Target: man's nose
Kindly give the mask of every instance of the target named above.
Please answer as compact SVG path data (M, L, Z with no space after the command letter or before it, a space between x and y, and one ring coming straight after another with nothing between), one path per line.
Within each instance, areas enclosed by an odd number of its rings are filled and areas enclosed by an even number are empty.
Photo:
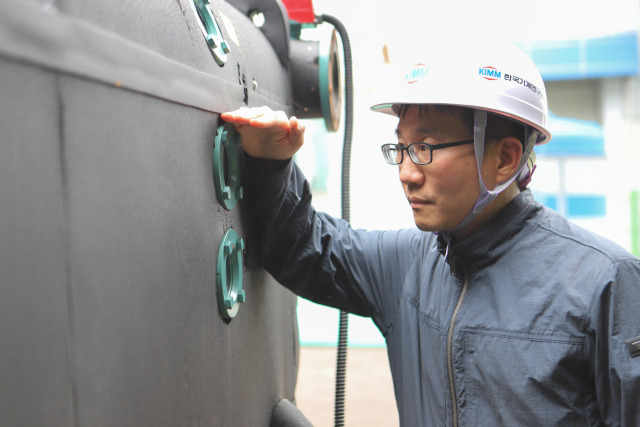
M424 182L424 175L422 170L422 166L416 164L410 159L408 155L405 155L403 159L402 163L399 164L399 178L402 183L408 185L422 185Z

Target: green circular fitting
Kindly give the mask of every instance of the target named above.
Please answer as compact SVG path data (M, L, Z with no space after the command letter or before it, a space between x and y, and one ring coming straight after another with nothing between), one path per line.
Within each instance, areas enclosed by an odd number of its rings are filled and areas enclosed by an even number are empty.
M211 52L219 66L223 66L227 60L227 55L230 51L228 44L224 39L219 26L214 16L209 7L209 0L192 0L191 3L196 12L201 24L201 29Z
M236 132L234 126L230 124L225 124L218 127L213 150L213 174L216 193L218 201L228 210L232 210L237 205L237 200L243 198L243 190L240 183L241 163L241 138Z
M238 237L234 229L229 229L225 234L219 249L217 262L216 277L216 285L218 308L220 315L226 319L231 319L236 316L239 309L239 304L246 302L246 295L242 287L242 255L244 251L244 240Z
M338 45L337 34L336 30L332 30L331 36L328 40L321 38L319 45L319 49L318 62L320 103L322 112L327 130L334 132L338 130L340 123L340 119L342 104L343 83L341 79L341 70L340 66L341 62Z

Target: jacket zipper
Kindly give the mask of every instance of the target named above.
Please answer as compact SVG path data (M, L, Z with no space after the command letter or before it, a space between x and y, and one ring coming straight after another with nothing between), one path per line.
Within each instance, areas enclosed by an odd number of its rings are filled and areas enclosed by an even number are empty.
M453 427L458 427L458 413L456 392L454 383L453 364L453 336L455 324L465 296L468 288L468 279L466 269L465 267L461 265L464 276L463 285L459 298L452 314L448 330L446 348L447 346L447 363L450 392L453 417Z

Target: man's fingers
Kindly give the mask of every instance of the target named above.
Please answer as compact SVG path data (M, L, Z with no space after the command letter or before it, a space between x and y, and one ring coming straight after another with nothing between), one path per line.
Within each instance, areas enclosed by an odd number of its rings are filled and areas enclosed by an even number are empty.
M260 109L252 109L245 107L229 112L225 112L221 114L221 118L226 121L230 123L239 124L250 124L250 121L263 114Z
M297 117L293 116L289 119L289 126L290 134L293 136L298 137L304 133L305 129L305 127L302 122L297 119Z
M261 128L275 127L282 128L288 128L289 122L286 114L282 111L273 111L264 106L262 109L258 109L245 115L249 120L248 124L254 127Z
M290 124L287 115L282 111L274 111L265 106L266 107L255 107L251 108L247 107L243 107L231 112L226 112L221 114L222 119L237 126L248 125L257 128L269 128L274 127L289 130Z
M289 120L289 139L291 146L297 150L303 145L304 141L304 136L305 126L293 115Z
M242 137L242 145L245 152L255 157L269 158L281 160L289 158L301 147L304 141L304 125L295 117L288 118L284 111L274 111L267 107L253 108L243 107L234 111L222 113L221 118L226 121L233 124Z

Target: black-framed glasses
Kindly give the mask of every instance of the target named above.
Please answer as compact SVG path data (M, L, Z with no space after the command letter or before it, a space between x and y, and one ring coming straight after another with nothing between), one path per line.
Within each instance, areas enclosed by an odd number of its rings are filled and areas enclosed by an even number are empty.
M415 164L422 165L426 165L432 163L433 153L434 150L447 148L466 144L473 143L473 139L444 143L435 145L423 142L413 143L407 146L400 144L385 144L381 146L382 152L385 160L388 164L397 165L402 163L404 156L404 151L407 151L410 158Z

